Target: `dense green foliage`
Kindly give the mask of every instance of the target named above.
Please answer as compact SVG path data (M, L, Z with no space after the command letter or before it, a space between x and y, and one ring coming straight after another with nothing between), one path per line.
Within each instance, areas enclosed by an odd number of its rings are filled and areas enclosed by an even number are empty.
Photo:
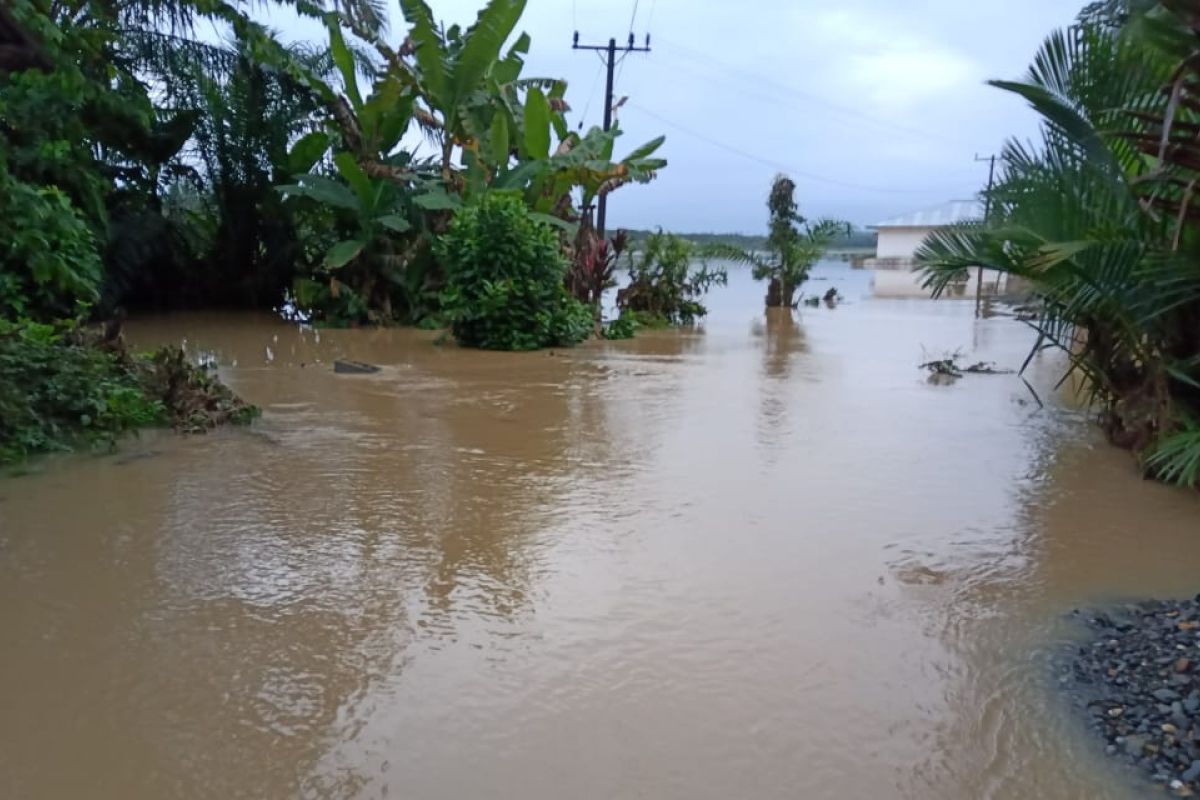
M787 176L779 175L774 179L768 199L769 219L765 254L717 244L707 247L712 254L751 265L755 280L768 280L768 289L765 302L768 307L794 307L796 303L795 293L807 279L812 266L818 262L838 238L849 236L852 229L848 223L827 219L810 222L800 215L794 198L795 184Z
M282 189L289 196L330 208L351 224L346 235L335 239L319 267L296 283L295 300L331 321L423 321L441 316L438 304L447 275L431 246L457 211L494 191L518 195L533 215L561 230L560 248L569 252L570 235L597 199L627 183L650 181L666 162L652 156L662 143L661 136L616 161L612 152L620 130L572 132L565 123L565 81L522 75L531 40L522 33L505 49L524 10L524 0L490 0L469 29L438 26L426 2L407 0L400 4L410 30L400 51L334 14L324 16L339 81L328 81L273 48L265 57L309 87L328 109L324 127L295 142L291 161L310 170ZM420 162L398 145L408 131L418 131L436 146L437 156ZM365 63L350 48L354 39L373 49L367 72L373 82L369 93L361 92L358 79ZM599 295L576 294L598 309Z
M310 117L315 106L239 53L240 44L208 45L191 36L192 26L201 19L244 27L247 37L258 30L231 3L203 2L48 3L43 0L15 0L11 13L42 49L46 68L0 72L0 146L7 189L28 210L34 197L55 206L56 230L45 220L38 223L46 241L65 244L64 262L88 266L80 272L96 283L102 311L115 305L268 304L277 302L293 268L294 233L280 209L270 209L273 154L284 153L289 130L282 117ZM73 220L85 223L91 236L82 236ZM178 197L190 198L187 204L169 202ZM47 312L64 313L60 302Z
M34 453L67 448L82 443L110 442L124 431L167 421L165 405L145 395L135 375L123 367L114 353L72 341L48 325L0 326L0 412L0 463L18 460Z
M1107 3L1092 6L1073 27L1050 35L1023 81L994 84L1026 99L1044 120L1040 143L1009 142L1002 155L999 179L991 196L991 217L985 223L961 226L930 236L919 252L927 286L940 293L963 267L981 265L1029 280L1041 303L1036 350L1054 346L1068 355L1072 370L1084 375L1111 440L1138 453L1150 471L1166 479L1196 485L1200 453L1200 239L1193 189L1200 177L1200 93L1200 29L1188 3Z
M78 315L97 299L102 275L102 266L93 231L61 190L54 186L40 187L12 179L0 163L0 239L6 246L0 253L0 318L14 319L23 318L45 321Z
M610 340L622 340L634 338L640 326L633 313L631 312L622 314L603 328L603 338Z
M329 48L284 45L252 17L272 6L228 0L124 0L114 3L13 0L10 14L38 51L0 67L0 178L18 251L0 289L5 314L26 314L16 301L29 304L34 318L51 319L77 310L54 293L82 293L97 309L231 305L274 308L289 298L316 319L337 324L429 321L438 317L443 275L431 245L460 206L494 190L517 192L533 211L569 233L596 199L627 183L649 181L666 162L655 157L661 137L614 159L619 130L572 132L564 122L566 82L522 75L531 40L517 31L525 0L489 0L470 28L440 26L422 0L401 3L407 30L398 49L387 44L384 9L373 0L279 0L275 3L325 25ZM419 160L403 142L415 132L437 145L434 158ZM57 245L36 262L26 255L39 238ZM218 39L200 35L201 27L218 31Z
M592 310L568 294L564 285L568 265L561 254L557 235L548 225L533 218L524 203L515 196L493 193L459 211L436 249L446 271L445 309L455 338L464 346L506 350L525 350L576 344L591 335L593 328Z
M629 313L648 327L653 327L656 320L671 324L689 324L706 315L708 311L700 301L713 285L726 285L727 275L724 269L709 267L700 250L686 239L659 231L648 238L638 252L631 254L629 267L630 283L618 292L617 303L623 314Z

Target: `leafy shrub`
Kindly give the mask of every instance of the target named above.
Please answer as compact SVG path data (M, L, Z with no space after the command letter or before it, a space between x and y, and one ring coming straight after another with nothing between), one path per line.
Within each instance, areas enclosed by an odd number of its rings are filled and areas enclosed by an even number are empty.
M261 414L260 409L243 401L204 367L193 364L180 347L165 347L135 363L143 391L149 396L160 400L174 429L186 433L201 433L224 424L244 425L251 422Z
M593 328L592 310L567 294L564 283L568 265L560 254L558 236L546 225L533 219L525 205L516 197L493 192L457 214L436 249L445 271L446 285L443 300L453 335L463 346L503 350L530 350L544 347L573 345L587 338Z
M90 228L63 192L53 186L36 187L10 177L0 163L0 240L6 244L0 255L0 316L48 321L58 318L76 316L97 299L102 273L102 266L95 238Z
M244 424L259 416L257 407L246 404L208 372L187 360L180 348L164 348L149 356L132 356L117 342L103 343L79 328L0 321L0 464L17 461L36 453L69 449L79 446L111 445L119 435L139 428L169 424L183 432L201 432L225 423Z
M627 313L621 315L606 326L603 332L604 338L610 340L619 340L630 339L634 337L638 328L640 327L633 314Z
M647 238L639 254L631 259L630 271L631 283L617 294L617 303L623 314L633 312L648 322L647 327L657 327L653 322L656 318L669 324L688 324L707 314L707 310L700 300L713 285L726 285L727 273L722 269L710 269L699 251L689 241L673 234L665 234L660 230Z
M621 316L629 318L636 324L639 329L644 329L657 330L671 327L672 323L667 317L661 314L644 311L633 311L627 310L622 312Z
M36 452L67 449L80 443L89 444L111 442L116 436L131 429L165 422L166 414L163 402L147 397L134 374L123 367L116 354L76 342L50 325L0 323L0 463L18 460Z

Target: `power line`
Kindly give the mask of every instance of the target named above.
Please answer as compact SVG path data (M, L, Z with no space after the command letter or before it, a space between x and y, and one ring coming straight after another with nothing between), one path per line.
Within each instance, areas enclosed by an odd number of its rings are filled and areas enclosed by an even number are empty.
M605 65L603 56L597 55L599 62L591 85L583 111L579 118L578 125L578 129L582 130L583 125L596 91L601 73L604 69Z
M625 55L622 55L618 62L618 67L616 75L614 81L614 87L620 83L621 75L623 74L623 70L626 59Z
M779 105L779 97L770 94L767 90L753 84L744 85L734 82L730 82L730 86L734 86L739 94L738 100L743 100L748 96L757 97L775 106ZM710 76L704 75L681 63L675 62L667 65L672 69L692 76L707 83L710 91L713 89ZM723 75L716 75L717 80L725 79ZM842 120L831 120L836 123L845 121Z
M779 171L799 176L815 181L857 190L894 194L929 194L937 189L901 189L893 187L874 186L844 181L797 169L793 166L763 158L721 141L678 124L637 104L629 103L629 107L666 125L714 146Z
M898 132L929 139L935 139L959 145L967 145L965 141L951 136L908 126L863 112L857 109L830 101L820 96L778 82L767 76L719 61L706 54L699 53L685 46L667 42L663 46L698 63L721 77L736 73L758 84L765 85L824 107L830 110Z
M638 10L639 0L634 0L632 12L630 20L629 34L632 41L633 32ZM626 59L625 55L622 55L618 63L619 64L614 83L619 84Z
M763 90L755 86L747 86L739 89L743 100L747 95L756 96L777 105L778 99L768 94ZM668 65L673 69L689 74L700 79L707 80L707 77L679 63L675 63Z

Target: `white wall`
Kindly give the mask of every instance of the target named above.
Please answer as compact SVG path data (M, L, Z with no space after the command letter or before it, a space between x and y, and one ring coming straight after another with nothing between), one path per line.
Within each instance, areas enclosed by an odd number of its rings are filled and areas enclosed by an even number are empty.
M894 269L870 269L872 282L872 296L894 298L929 298L930 291L921 287L923 277L920 273L905 269ZM969 268L968 273L968 281L959 285L950 287L941 297L948 299L959 298L974 299L976 290L977 268ZM999 290L1003 293L1007 284L1007 277L990 270L984 270L983 279L984 283L983 290L985 296L996 292L996 280L1000 281Z
M876 259L912 259L916 250L928 234L933 229L929 227L921 228L879 228L878 233Z

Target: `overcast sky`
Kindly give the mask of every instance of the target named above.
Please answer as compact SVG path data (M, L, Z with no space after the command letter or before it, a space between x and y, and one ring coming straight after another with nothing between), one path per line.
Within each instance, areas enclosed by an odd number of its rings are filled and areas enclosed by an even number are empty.
M1008 136L1030 137L1036 132L1036 120L1018 99L983 84L987 79L1020 77L1047 32L1070 22L1083 0L843 0L835 4L776 0L530 0L519 28L533 37L525 74L567 78L570 123L601 124L604 78L597 54L570 49L572 31L579 30L582 43L624 42L632 25L639 43L648 31L653 52L629 55L619 69L616 95L630 98L618 114L624 134L617 144L622 153L662 133L668 138L661 152L671 163L652 184L623 187L610 198L609 226L661 227L681 232L718 231L762 232L765 227L765 199L773 174L783 170L797 182L801 211L809 216L832 216L861 225L976 193L986 180L987 166L972 159L996 151ZM450 23L470 24L483 0L431 0L434 15ZM319 30L283 17L270 20L287 38L319 37ZM394 1L390 39L398 41L407 27Z

